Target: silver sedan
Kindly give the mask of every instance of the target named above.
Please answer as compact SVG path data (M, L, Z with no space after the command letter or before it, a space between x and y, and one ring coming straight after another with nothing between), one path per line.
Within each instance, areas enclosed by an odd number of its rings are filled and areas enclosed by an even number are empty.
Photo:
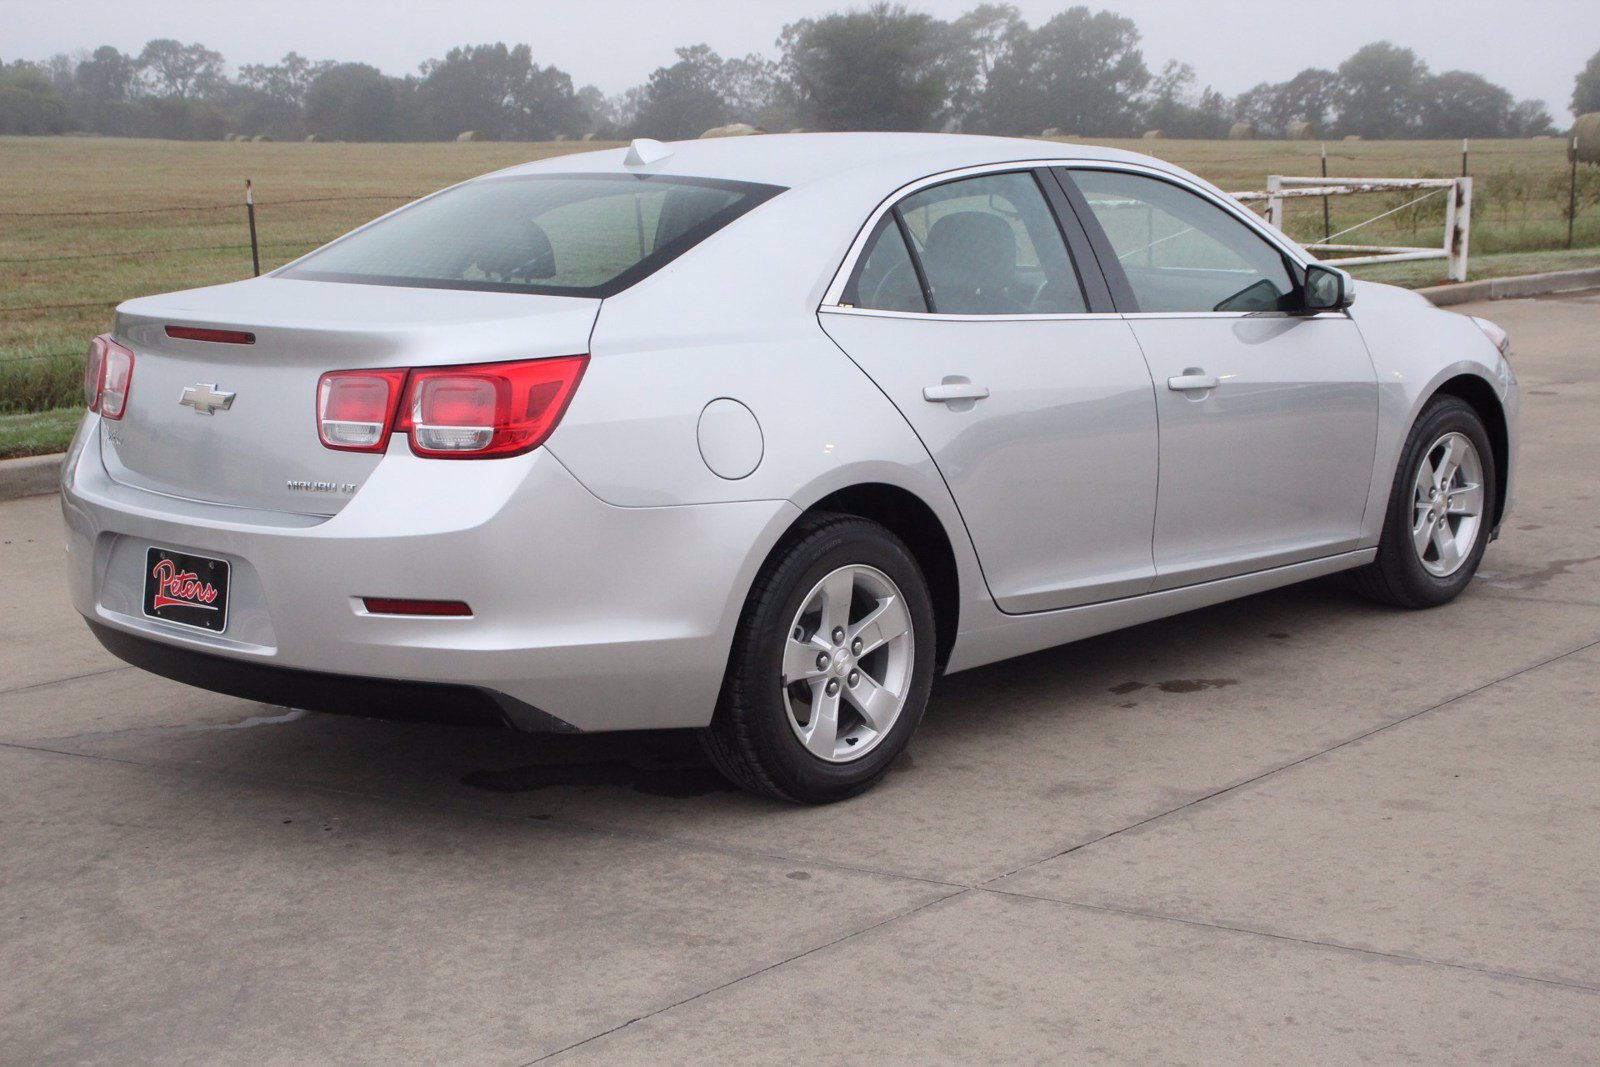
M1341 570L1372 598L1416 609L1445 603L1464 589L1505 517L1515 466L1517 391L1501 330L1321 264L1205 181L1153 158L1093 147L945 135L836 134L634 145L543 161L466 182L402 208L261 279L129 301L89 351L86 416L62 477L73 601L101 642L126 661L192 684L272 703L363 715L480 718L538 731L696 728L714 762L738 784L783 799L823 803L860 793L882 776L918 726L935 676Z

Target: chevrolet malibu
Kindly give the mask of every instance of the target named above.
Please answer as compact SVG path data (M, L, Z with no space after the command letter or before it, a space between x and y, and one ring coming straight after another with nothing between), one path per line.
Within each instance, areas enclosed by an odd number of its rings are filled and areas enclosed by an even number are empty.
M474 179L408 205L262 278L126 302L88 352L86 416L62 474L72 599L98 639L124 661L197 686L281 705L367 715L497 720L528 732L695 728L713 762L739 786L795 802L830 802L862 792L882 776L919 725L934 677L1340 570L1377 601L1420 610L1460 594L1505 517L1516 456L1517 391L1502 330L1324 265L1203 180L1151 157L1083 146L948 135L816 134L658 144L551 159Z

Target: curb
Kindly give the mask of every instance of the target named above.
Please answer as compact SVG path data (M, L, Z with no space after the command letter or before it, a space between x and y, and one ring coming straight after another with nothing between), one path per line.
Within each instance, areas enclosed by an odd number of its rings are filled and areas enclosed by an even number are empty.
M1596 288L1600 288L1600 267L1575 270L1490 279L1423 288L1414 290L1437 306L1447 306L1464 303L1534 296Z
M0 501L55 493L58 489L61 469L65 453L5 460L0 460Z

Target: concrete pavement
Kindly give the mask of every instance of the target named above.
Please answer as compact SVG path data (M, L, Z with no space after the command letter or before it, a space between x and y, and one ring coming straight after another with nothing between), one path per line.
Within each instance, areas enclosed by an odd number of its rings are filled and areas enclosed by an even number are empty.
M1579 294L1465 307L1510 329L1526 404L1517 508L1467 596L1422 615L1373 608L1332 580L1269 594L945 679L913 748L878 790L844 806L795 810L727 790L683 736L549 737L287 713L145 676L102 653L64 602L55 501L40 497L0 504L0 834L0 1061L24 1063L751 1063L998 1062L1593 1063L1600 1060L1600 711L1595 680L1600 663L1600 295Z

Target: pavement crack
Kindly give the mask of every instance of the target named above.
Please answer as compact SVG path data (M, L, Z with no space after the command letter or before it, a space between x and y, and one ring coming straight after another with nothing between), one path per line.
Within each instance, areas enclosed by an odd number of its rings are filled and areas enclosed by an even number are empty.
M1600 986L1574 980L1545 977L1488 966L1433 958L1269 931L1212 920L1191 918L1137 908L1127 908L1047 896L1001 888L978 887L979 891L1087 910L1242 934L1279 941L1380 958L1464 971L1503 979L1528 982L1600 994Z
M1600 639L1595 639L1449 697L1439 702L1327 746L1321 749L1191 799L1162 811L979 882L976 887L983 888L1022 872L1153 823L1231 793L1365 740L1510 680L1596 647L1600 645Z
M781 967L917 914L924 910L973 892L971 888L963 888L911 908L785 958L763 966L705 990L640 1015L523 1063L520 1067L529 1067L625 1029L639 1022L647 1020L750 980Z
M129 665L123 664L67 677L43 681L7 689L0 690L0 697L20 694L32 691L65 685L82 680L135 669Z

